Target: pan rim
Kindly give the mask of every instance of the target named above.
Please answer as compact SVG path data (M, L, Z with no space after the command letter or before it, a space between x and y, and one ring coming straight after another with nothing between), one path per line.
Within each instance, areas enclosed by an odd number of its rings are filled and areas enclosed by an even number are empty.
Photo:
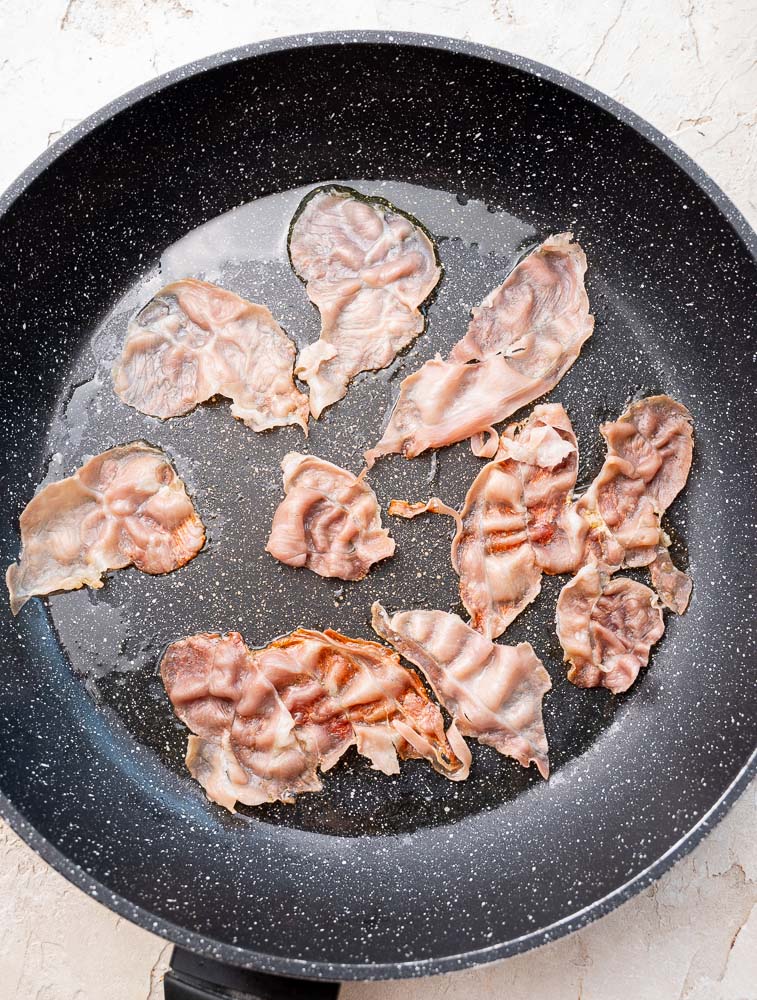
M690 830L652 864L606 896L552 924L515 939L457 954L411 961L370 964L318 962L268 954L219 942L162 918L112 892L70 860L36 830L0 791L0 815L32 849L70 882L113 911L177 945L230 964L288 976L326 980L353 980L405 978L445 973L503 959L557 939L580 928L611 911L649 885L694 848L732 806L757 772L757 749L724 792ZM596 89L560 71L530 59L496 48L444 36L397 31L349 30L283 36L234 48L193 61L140 85L108 103L78 124L39 155L0 196L0 220L26 191L64 153L117 114L137 105L141 101L182 81L231 63L269 54L307 48L373 44L433 49L493 62L542 78L603 109L649 142L680 168L716 207L757 265L757 235L739 210L710 176L671 140L644 119Z

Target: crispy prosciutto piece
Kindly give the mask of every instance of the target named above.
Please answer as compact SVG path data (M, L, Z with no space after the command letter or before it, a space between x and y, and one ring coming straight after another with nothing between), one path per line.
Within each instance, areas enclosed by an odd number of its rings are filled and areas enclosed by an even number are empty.
M296 374L310 386L310 408L314 417L345 395L349 381L359 372L384 368L395 356L424 330L425 319L419 308L437 286L442 274L432 242L421 225L380 198L366 197L346 187L326 186L309 194L296 213L289 237L289 256L296 274L305 282L308 296L320 312L322 325L320 339L300 352Z
M317 769L329 770L352 744L377 769L389 774L399 773L398 758L424 758L450 780L462 780L468 776L470 753L454 726L446 736L440 711L428 697L418 677L400 664L398 655L380 644L347 638L335 632L299 629L260 650L249 650L238 633L196 635L169 645L161 664L161 676L177 716L191 729L186 766L212 800L233 811L236 801L252 805L275 801L291 802L301 792L321 790Z
M429 361L402 382L400 394L380 442L365 455L369 468L379 456L398 452L411 459L429 448L438 448L472 436L475 451L487 457L487 447L481 436L521 407L553 389L578 356L584 342L591 336L594 324L584 286L585 257L579 245L571 242L572 234L562 234L551 238L517 265L503 284L492 292L474 312L466 336L453 348L447 361L438 357Z
M296 347L274 319L269 310L209 282L186 278L164 287L130 322L123 352L113 371L115 391L124 402L144 413L164 419L187 413L216 394L231 398L231 414L256 431L297 423L307 435L308 399L296 388L292 377Z
M692 417L686 407L667 396L661 395L635 401L617 421L606 423L600 429L607 444L607 454L601 470L584 495L576 501L571 523L575 547L580 554L576 568L591 560L610 571L623 567L649 566L653 581L666 605L679 614L685 610L691 590L690 580L674 567L667 551L669 540L661 528L660 521L662 515L686 483L692 460L693 444Z
M421 669L438 698L454 719L460 732L493 747L504 755L512 757L525 767L534 762L544 778L549 774L548 747L542 716L542 698L551 686L549 675L528 642L511 647L495 644L468 626L456 615L434 610L401 611L390 617L378 602L372 608L372 625L377 634L389 642L405 657Z
M497 456L480 471L468 492L460 515L433 497L424 505L392 501L388 512L408 518L427 511L454 515L458 526L451 548L452 564L460 579L460 593L473 627L489 638L496 638L539 593L542 572L559 573L570 571L576 558L567 522L568 504L577 475L578 459L576 439L569 418L561 404L538 405L524 426L510 425L502 435Z
M568 673L568 679L578 687L604 687L616 694L625 691L634 683L642 666L647 664L651 647L660 639L664 631L662 611L654 592L644 585L624 577L610 577L596 564L588 564L562 589L557 605L557 634L564 652L564 659L571 664Z
M374 563L394 555L395 544L381 524L380 509L375 494L365 481L366 469L358 477L331 463L313 456L290 452L283 460L285 498L276 510L266 549L275 558L288 565L297 567L304 566L321 576L352 580L363 579Z
M374 768L388 774L399 773L397 754L401 758L415 757L428 760L436 770L453 780L463 780L468 774L469 757L460 757L452 744L461 742L453 734L445 736L442 717L436 705L430 700L417 676L400 664L397 654L378 643L349 638L329 629L323 632L300 629L278 641L255 655L267 675L273 677L270 659L283 653L304 678L317 683L326 702L316 699L314 712L300 701L292 706L299 733L304 722L314 723L331 712L332 717L347 721L352 729L352 739L341 747L340 755L353 742L359 753L368 758ZM333 749L329 755L320 754L329 768L337 758Z
M204 528L182 483L164 452L140 441L108 450L86 462L73 476L43 487L22 512L20 522L22 547L19 560L7 569L6 580L14 616L31 596L85 587L102 588L102 577L107 571L131 566L150 574L164 574L179 568L196 556L205 542Z

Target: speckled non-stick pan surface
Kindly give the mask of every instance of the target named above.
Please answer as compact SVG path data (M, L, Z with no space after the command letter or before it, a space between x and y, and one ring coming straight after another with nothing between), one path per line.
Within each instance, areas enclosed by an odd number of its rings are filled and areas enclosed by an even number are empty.
M352 34L282 40L218 56L150 83L81 125L32 166L0 203L0 296L2 303L3 566L18 554L17 517L42 479L67 475L88 455L139 437L167 449L208 527L209 545L195 561L171 576L155 579L131 570L111 575L101 592L82 591L30 602L15 621L1 601L0 770L3 815L53 865L112 909L197 951L239 964L329 979L421 974L492 960L566 933L637 891L698 840L744 786L756 737L753 626L755 426L753 349L757 272L754 235L716 187L660 135L615 104L559 74L490 49L422 37ZM327 776L323 793L233 816L207 801L182 765L187 733L175 720L155 670L164 644L191 631L239 629L253 646L300 625L369 637L370 602L459 610L444 518L390 523L399 551L361 583L344 584L280 566L262 550L281 492L279 462L288 449L306 449L357 471L364 448L376 441L403 375L462 335L469 311L534 241L571 228L589 256L588 291L597 320L595 335L550 398L566 404L580 440L582 482L594 476L604 454L597 427L637 392L668 392L694 413L697 452L689 484L668 518L677 557L694 576L693 601L684 618L668 617L666 634L632 691L621 697L568 685L552 627L559 579L508 630L505 641L531 640L554 681L544 707L554 773L548 782L478 744L469 782L452 784L420 762L406 762L399 777L386 777L350 755ZM300 345L318 337L318 318L286 261L285 230L302 193L331 178L380 194L421 219L435 237L446 274L428 313L428 330L386 373L362 376L304 439L293 427L259 435L234 422L222 401L163 424L123 406L112 393L109 371L131 313L165 280L187 274L207 277L268 306ZM478 462L464 444L408 463L398 456L379 462L371 479L382 503L393 496L462 498Z

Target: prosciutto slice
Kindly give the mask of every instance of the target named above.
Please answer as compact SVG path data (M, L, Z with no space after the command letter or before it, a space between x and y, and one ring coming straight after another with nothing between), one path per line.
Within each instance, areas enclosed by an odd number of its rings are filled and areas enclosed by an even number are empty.
M304 566L321 576L352 580L363 579L374 563L394 555L395 544L381 524L380 509L375 494L365 481L366 469L358 476L317 457L290 452L283 460L285 498L276 511L266 549L275 558L288 565L297 567Z
M446 736L440 711L428 697L418 677L400 664L397 654L377 643L351 639L333 631L298 630L260 650L248 650L239 634L198 634L170 645L163 659L160 673L176 714L191 730L186 765L211 799L233 811L237 801L250 805L274 801L291 802L301 792L321 790L317 769L329 770L352 744L377 769L391 775L399 772L398 758L423 758L452 781L467 778L471 754L454 726Z
M299 629L258 654L258 660L269 677L272 656L286 655L299 672L318 684L336 716L348 721L352 731L352 739L341 746L341 753L354 742L359 753L369 759L373 767L388 774L399 773L397 754L402 758L416 757L428 760L436 770L455 781L467 777L470 759L464 744L455 731L445 736L442 717L436 705L431 701L418 677L400 664L397 654L378 643L349 638L329 629L323 632ZM297 697L294 714L299 728L303 721L317 722L328 714L324 701L320 705L321 711L309 711ZM329 754L319 753L328 768L338 759L333 748Z
M291 802L299 792L320 790L322 786L316 772L318 758L296 736L294 720L278 695L275 687L261 671L238 632L224 636L202 633L169 645L161 663L161 677L176 714L191 730L186 758L187 769L199 781L210 799L233 811L237 801L251 806L277 800Z
M289 236L289 256L296 274L305 282L308 296L320 312L322 326L319 340L302 351L297 366L297 375L310 386L310 409L316 420L326 407L345 396L349 381L361 371L381 369L424 330L425 319L419 308L437 285L442 275L433 244L422 227L382 199L366 197L348 188L328 186L309 194L297 212Z
M642 584L623 577L610 578L597 564L584 566L562 590L557 605L557 634L564 652L564 660L570 663L568 679L580 688L603 687L615 693L626 691L635 681L641 668L647 664L651 647L660 639L664 631L662 611L654 592Z
M551 686L549 675L529 644L524 642L513 648L493 643L467 625L456 615L434 610L401 611L390 617L378 602L372 608L373 629L423 672L441 703L453 717L461 733L493 747L504 755L512 757L525 767L534 762L544 778L549 775L548 746L542 716L542 698Z
M165 286L131 321L122 354L113 371L115 391L124 402L142 412L163 419L185 414L216 394L231 398L231 414L257 432L283 425L298 424L307 435L308 398L297 390L292 377L296 348L265 306L254 304L233 293L208 282L187 278Z
M392 501L388 512L408 518L427 511L454 515L458 524L451 550L452 565L460 579L460 596L471 617L471 625L489 639L497 637L540 592L542 571L559 573L571 571L576 558L573 540L569 531L568 504L576 478L578 463L577 442L568 415L560 404L538 405L524 425L510 425L502 435L497 456L480 471L469 489L460 516L434 497L424 505Z
M396 452L412 458L429 448L438 448L473 436L479 454L487 454L479 436L520 408L553 389L578 356L584 342L592 335L594 323L584 286L585 256L579 245L572 243L571 233L552 237L514 269L503 284L493 291L474 313L465 336L452 350L448 359L434 358L402 382L400 394L382 438L365 456L369 467L380 456Z
M31 596L85 587L102 588L105 572L131 565L148 574L166 574L186 564L201 550L205 540L204 528L184 487L165 453L140 441L108 450L86 462L73 476L43 487L22 512L20 522L22 548L19 560L7 569L6 580L14 616Z
M577 500L571 518L574 545L579 553L575 569L591 560L611 572L622 567L649 566L652 578L665 605L682 614L688 604L691 588L689 577L674 568L667 549L670 541L660 525L661 517L686 483L692 461L693 445L692 417L686 407L667 396L661 395L635 401L617 421L604 424L600 429L607 444L607 454L601 470L583 497Z
M449 353L450 360L460 362L479 361L494 354L516 355L522 351L533 351L535 344L548 362L559 358L567 348L572 349L577 336L585 339L591 334L593 321L589 314L589 301L583 284L587 266L585 254L578 243L573 243L571 232L550 237L516 266L501 285L494 289L479 306L472 310L472 317L466 334Z

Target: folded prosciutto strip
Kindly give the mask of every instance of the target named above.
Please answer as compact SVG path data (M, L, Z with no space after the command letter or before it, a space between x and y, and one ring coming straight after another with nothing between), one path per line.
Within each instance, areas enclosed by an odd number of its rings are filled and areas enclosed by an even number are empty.
M374 563L394 555L395 544L381 524L380 509L374 492L365 482L365 468L359 477L318 457L289 452L283 460L285 498L276 510L266 550L281 562L297 567L304 566L322 576L353 580L362 579Z
M349 382L358 372L383 368L425 328L425 318L419 309L439 282L442 273L432 242L422 227L382 199L364 196L348 188L328 185L308 195L297 212L289 235L289 254L294 271L305 282L309 298L320 311L322 327L319 340L301 351L296 372L310 387L310 409L316 420L325 408L344 396Z
M551 686L549 675L529 644L524 642L513 648L493 643L467 625L456 615L434 610L401 611L390 617L378 602L372 608L372 625L377 634L388 641L405 657L421 669L438 698L454 719L460 732L493 747L504 755L512 757L525 767L534 762L544 778L549 775L548 746L542 716L542 698Z
M563 589L557 603L557 634L564 652L564 659L571 664L567 678L578 687L604 687L615 693L626 691L635 681L642 666L647 664L651 647L660 639L664 631L662 611L654 592L642 584L623 577L610 578L598 565L588 564Z
M297 423L307 434L308 398L296 389L292 376L296 348L265 306L254 304L233 293L208 282L187 278L164 287L130 322L123 352L113 371L115 391L124 402L142 412L163 419L188 413L198 404L218 394L232 399L231 414L256 431Z
M691 591L691 579L674 567L667 550L670 543L660 524L661 517L686 483L692 462L693 440L692 417L686 407L667 396L661 395L635 401L617 421L606 423L600 429L607 443L607 454L601 470L584 495L576 501L570 519L573 543L578 553L575 569L588 562L595 562L610 572L623 567L648 566L654 583L663 602L672 610L680 614L686 609Z
M205 542L205 530L184 487L165 453L140 441L108 450L86 462L73 476L43 487L22 512L20 519L22 551L18 562L11 565L5 574L14 616L31 596L84 587L101 588L103 573L131 565L148 574L165 574L182 566L196 556Z
M300 792L321 790L317 769L329 770L352 744L377 769L389 774L399 773L398 758L422 758L451 780L464 780L468 774L471 754L454 726L446 736L440 711L428 696L418 677L400 664L398 655L380 644L347 638L329 629L324 632L300 629L260 650L248 650L239 634L199 634L169 645L161 664L161 675L175 712L191 730L186 765L211 799L233 811L236 801L252 805L275 801L291 802Z
M448 360L432 359L402 382L400 394L381 441L365 455L369 467L380 456L398 452L411 459L429 448L437 448L474 436L478 452L485 455L479 436L520 408L553 389L578 356L584 342L591 336L594 324L584 286L585 256L579 245L571 242L572 234L554 235L516 266L503 284L493 291L474 313L465 336L452 350Z
M497 456L481 470L469 489L460 515L434 498L424 505L391 501L389 513L410 518L424 512L451 514L458 524L451 551L452 566L460 578L460 596L470 615L472 626L488 638L496 638L539 593L542 570L553 574L571 571L576 557L567 522L568 504L576 480L578 458L576 438L565 409L557 403L537 406L524 426L510 425L501 437Z

